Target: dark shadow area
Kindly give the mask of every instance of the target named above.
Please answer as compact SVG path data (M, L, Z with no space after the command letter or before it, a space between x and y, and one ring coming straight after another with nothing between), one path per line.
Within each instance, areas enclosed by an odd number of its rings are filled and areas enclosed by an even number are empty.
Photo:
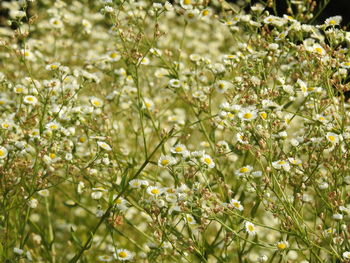
M343 17L342 26L350 27L350 0L331 0L329 4L327 4L323 10L319 13L317 17L313 22L313 24L320 24L324 22L326 18L333 16L339 15ZM288 6L286 0L276 0L276 7L277 15L282 16L283 14L287 14L287 10ZM251 4L252 6L256 3L268 2L266 1L252 0L250 5L249 3L247 7L246 6L247 12ZM318 4L316 8L315 13L317 13L319 9L325 1L317 0ZM243 1L237 0L226 0L232 3L242 2ZM274 10L272 8L268 8L268 11L272 14L274 14Z

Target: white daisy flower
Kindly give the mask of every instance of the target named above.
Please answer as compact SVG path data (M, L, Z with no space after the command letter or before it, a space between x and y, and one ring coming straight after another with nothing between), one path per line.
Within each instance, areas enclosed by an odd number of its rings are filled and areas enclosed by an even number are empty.
M332 132L328 132L326 135L327 140L333 144L337 144L339 141L339 135L336 134Z
M115 62L120 60L121 58L121 54L117 51L111 51L107 53L107 59L110 61Z
M111 151L112 149L108 144L102 141L98 141L97 143L99 147L107 151Z
M214 168L215 166L215 164L213 160L209 155L206 154L201 157L201 161L210 168Z
M195 0L180 0L180 4L182 8L187 9L192 9L193 7L193 5L192 5L194 1Z
M340 16L332 16L334 17L330 17L326 19L324 24L327 26L335 26L340 24L342 20L342 17Z
M175 154L181 154L187 150L185 145L181 144L178 144L176 145L170 149L171 152Z
M58 29L63 27L63 23L61 19L57 18L51 18L49 21L49 22L53 28L57 28Z
M162 167L166 167L176 164L176 159L174 157L166 155L162 155L159 159L158 162L158 166Z
M45 127L49 130L52 131L57 130L61 128L61 125L58 123L54 121L55 122L51 122L47 123Z
M281 241L277 242L276 246L278 250L283 250L287 249L289 245L288 241Z
M241 202L235 199L232 199L230 202L230 203L233 207L235 209L241 211L243 211L244 208L241 204Z
M241 168L235 171L235 173L238 177L239 176L245 175L249 173L253 170L253 167L249 165L247 166L241 167Z
M2 159L6 158L8 154L8 150L4 147L0 146L0 159Z
M350 67L350 61L345 61L347 62L343 62L339 65L343 68L349 69Z
M25 104L34 105L36 105L38 101L38 99L34 96L30 95L26 95L28 96L25 96L23 100Z
M38 191L38 193L40 196L47 197L49 196L49 190L48 189L45 189Z
M113 259L113 257L106 255L100 255L102 256L98 256L98 260L104 262L111 262Z
M248 234L248 235L252 235L252 236L256 235L257 231L256 233L256 228L254 224L250 222L246 222L245 225L245 229Z
M243 110L242 108L238 114L238 116L241 120L245 121L249 121L254 120L257 116L257 111L255 109L251 108L243 108Z
M247 140L247 136L242 133L237 133L236 135L237 141L243 144L247 144L250 142Z
M282 170L289 171L290 169L290 165L288 161L282 160L277 160L279 161L272 162L272 166L276 169L279 170L284 169Z
M349 259L350 259L350 252L349 251L345 251L346 252L343 252L342 256L344 257L342 258Z
M196 224L196 221L192 215L188 214L186 216L186 220L188 223L189 224Z
M129 184L131 188L137 189L141 188L142 184L142 180L136 179L132 179L134 180L129 181Z
M174 88L178 88L182 85L181 84L180 80L176 79L171 79L169 82L169 86Z
M164 192L164 189L161 188L156 186L151 186L147 187L147 190L146 190L149 195L156 197L160 195Z
M94 107L99 108L103 106L103 101L100 99L95 97L91 97L90 100L90 102Z
M223 80L221 80L217 82L216 87L217 92L221 93L225 93L228 89L232 87L232 84L230 82Z
M128 261L133 259L134 255L133 253L126 249L117 249L117 250L114 254L115 259L122 261Z

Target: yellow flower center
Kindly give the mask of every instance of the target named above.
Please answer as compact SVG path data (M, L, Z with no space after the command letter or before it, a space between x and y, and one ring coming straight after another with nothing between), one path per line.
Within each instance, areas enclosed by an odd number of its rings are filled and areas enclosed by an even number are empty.
M317 47L314 49L317 53L322 54L323 54L323 49L319 47Z
M180 152L182 151L182 147L179 146L175 148L175 151L179 153Z
M281 249L282 250L286 248L286 244L284 243L280 243L277 245L278 249Z
M254 226L253 225L249 225L248 228L250 232L254 231Z
M5 156L5 151L1 149L0 150L0 155L1 157Z
M123 251L122 251L118 253L118 256L121 258L126 258L127 257L127 253Z
M202 15L205 16L209 15L209 11L207 10L203 10Z
M188 15L188 19L189 17L190 19L194 17L194 14L192 13L188 13L187 17Z
M204 162L209 165L210 163L211 165L212 160L211 159L207 157L208 158L204 158Z
M151 193L157 195L155 194L159 194L159 190L157 189L153 189L152 188Z
M254 115L250 113L246 113L242 116L246 119L251 119L253 116Z
M2 128L8 128L10 125L6 123L5 122L2 126L4 127Z
M333 135L329 135L328 138L331 142L334 142L335 141L335 137Z
M119 54L115 52L113 53L112 54L111 52L110 57L114 59L115 58L117 58Z
M99 107L97 106L101 106L101 103L98 101L93 101L92 103L93 105Z
M191 4L191 0L184 0L183 4L184 3L186 5L190 5Z
M261 112L263 113L260 113L261 118L265 120L266 118L267 120L267 113L265 112Z
M161 163L164 167L165 166L169 164L169 160L165 159L161 161Z
M249 171L250 170L246 167L244 167L240 169L241 174L242 173L245 173Z
M52 153L49 154L49 155L51 159L54 159L56 156L56 154Z

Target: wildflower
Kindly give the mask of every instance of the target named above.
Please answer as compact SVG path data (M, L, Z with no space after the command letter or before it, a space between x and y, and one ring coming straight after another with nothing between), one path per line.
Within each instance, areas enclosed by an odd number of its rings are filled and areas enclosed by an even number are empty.
M333 144L337 144L339 141L339 135L336 134L331 132L328 132L326 135L327 140Z
M282 169L286 171L289 171L290 170L290 166L288 161L282 160L277 160L279 161L272 162L272 166L276 169L278 170Z
M288 241L281 241L277 242L276 246L278 250L283 250L287 249L289 245Z
M253 120L257 117L257 113L255 109L249 108L244 108L238 113L238 117L242 120L245 121L249 121Z
M49 22L52 26L53 27L58 29L63 27L63 23L61 19L57 18L51 18L49 21Z
M235 173L237 176L241 176L249 173L253 170L253 167L249 165L247 166L245 166L235 171Z
M102 256L98 256L98 260L104 262L111 262L113 259L113 257L106 255L100 255Z
M178 144L176 145L170 149L171 152L175 154L181 154L185 152L186 150L186 146L182 144Z
M14 125L12 122L8 121L5 121L1 122L1 128L6 130L10 130Z
M55 122L51 122L47 124L46 123L46 128L51 131L57 130L62 127L61 126L59 123Z
M192 4L193 0L180 0L180 4L182 8L187 9L191 9L193 8Z
M4 147L0 146L0 159L2 159L6 158L8 154L8 150Z
M250 235L254 236L256 233L256 229L254 224L250 222L246 222L245 225L246 232Z
M241 211L243 211L244 208L241 204L241 202L235 199L232 199L230 202L230 203L233 207L235 209Z
M350 69L350 61L345 61L347 62L343 62L339 65L343 68Z
M23 94L27 93L27 88L22 85L16 85L14 88L14 92L18 94Z
M147 190L146 190L149 195L156 197L162 194L163 193L163 189L156 186L151 186L147 187Z
M95 97L91 97L90 100L90 102L94 107L99 108L103 106L103 101L100 99Z
M343 219L343 215L338 213L334 214L332 216L333 219L338 220L342 220Z
M247 140L247 136L246 136L242 133L238 133L237 132L236 137L238 141L239 142L243 144L247 144L250 142Z
M55 63L50 64L45 67L46 70L51 70L51 71L59 69L60 65L61 64L57 62Z
M334 17L330 17L325 20L325 25L328 26L335 26L340 24L342 20L342 17L340 16L332 16Z
M171 156L166 155L162 155L159 159L158 162L158 166L163 167L167 167L175 164L176 163L176 159Z
M108 144L102 141L98 141L97 143L99 147L107 151L111 151L112 149Z
M25 96L23 100L24 102L24 103L32 105L36 105L38 101L38 99L34 96L30 95L26 95L28 96Z
M199 13L200 13L198 9L192 9L190 10L186 10L186 12L184 14L186 20L189 21L195 20L199 15Z
M104 187L95 187L97 188L92 188L93 192L91 193L91 197L95 200L100 200L98 199L102 198L103 194L103 192L107 192L109 190L102 188Z
M187 214L186 217L186 221L190 224L196 224L196 221L192 215Z
M117 249L117 250L114 254L115 259L122 261L128 261L133 259L134 255L133 253L128 250L124 249Z
M150 59L146 57L143 57L139 59L139 63L143 65L149 65L150 63Z
M131 188L135 188L137 189L141 188L142 184L142 180L136 179L134 179L130 181L129 180L129 184Z
M349 259L350 259L350 252L349 251L345 251L346 252L343 252L342 256L344 257L342 258Z
M49 190L48 189L45 189L38 191L38 193L40 196L47 197L49 196Z
M108 51L107 57L109 61L117 62L118 61L121 59L121 54L117 51L110 51L109 53Z
M231 86L231 82L230 84L229 82L224 80L219 80L216 86L216 88L217 92L222 93L226 92Z
M24 252L25 251L19 248L16 248L16 246L13 250L14 253L20 255L22 255Z
M175 88L179 88L181 86L181 82L177 79L171 79L169 82L169 86Z
M214 168L215 166L215 164L213 160L209 155L206 154L201 157L201 161L210 168Z
M320 45L319 44L315 44L315 46L314 44L311 51L320 55L325 55L326 53L325 49Z

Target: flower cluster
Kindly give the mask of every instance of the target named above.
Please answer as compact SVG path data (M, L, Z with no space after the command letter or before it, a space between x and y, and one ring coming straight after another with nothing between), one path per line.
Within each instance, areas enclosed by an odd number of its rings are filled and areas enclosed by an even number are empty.
M222 1L189 0L163 1L106 0L96 1L30 0L0 2L0 9L9 14L10 27L0 26L0 96L0 262L7 262L210 262L350 262L349 224L350 216L350 121L349 104L350 33L342 28L342 19L339 15L318 22L317 1L288 1L290 7L284 15L271 14L277 1L249 6L244 0L233 4Z

